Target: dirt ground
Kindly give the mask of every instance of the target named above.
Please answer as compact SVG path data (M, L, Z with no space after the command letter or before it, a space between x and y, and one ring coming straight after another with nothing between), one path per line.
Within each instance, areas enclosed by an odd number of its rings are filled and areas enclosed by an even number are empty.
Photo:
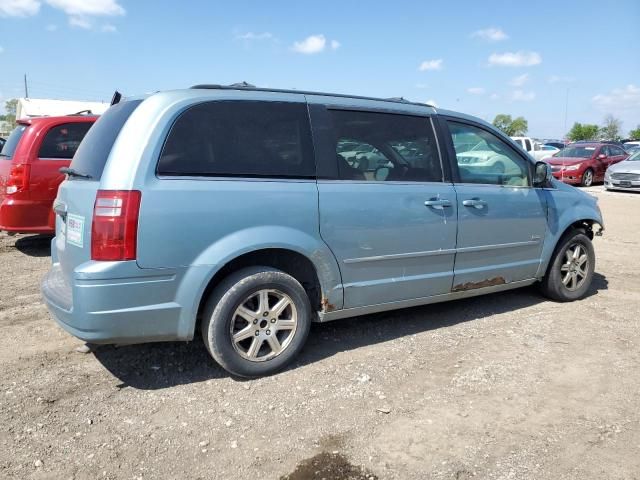
M571 304L557 304L543 299L533 288L314 326L303 354L291 369L272 377L249 381L232 379L208 357L201 341L120 347L105 346L85 355L74 350L83 344L54 325L40 299L39 283L50 262L48 238L0 234L0 478L39 479L257 478L440 479L640 479L640 194L611 193L595 186L589 191L599 197L607 225L604 237L596 239L597 273L588 298Z

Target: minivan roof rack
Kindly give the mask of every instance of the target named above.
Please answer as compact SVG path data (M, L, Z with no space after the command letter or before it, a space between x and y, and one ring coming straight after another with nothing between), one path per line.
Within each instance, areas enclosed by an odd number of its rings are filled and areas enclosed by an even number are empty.
M323 92L301 90L289 89L261 88L244 81L228 85L212 84L199 84L189 87L192 89L208 89L231 90L244 90L270 92L281 93L293 93L310 95L331 96L335 97L378 101L428 106L434 108L431 104L410 101L401 97L383 98L331 93Z

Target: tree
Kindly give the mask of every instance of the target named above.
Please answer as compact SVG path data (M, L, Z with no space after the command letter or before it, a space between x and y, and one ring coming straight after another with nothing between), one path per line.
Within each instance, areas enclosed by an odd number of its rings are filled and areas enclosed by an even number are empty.
M636 129L631 130L628 135L630 139L635 140L640 140L640 126L639 124L636 128Z
M613 115L608 115L605 119L604 126L600 130L600 139L602 140L619 141L621 138L620 134L622 122L618 119L612 116Z
M592 124L583 124L576 122L568 133L567 138L572 141L587 140L595 140L597 136L599 131L599 126Z
M522 117L518 117L514 119L512 119L511 115L501 114L497 114L492 124L497 128L503 131L506 135L511 136L522 136L526 134L528 130L528 123L526 119Z
M6 121L9 125L10 129L14 128L16 124L16 118L18 99L10 99L5 102L5 114L0 116L0 121Z

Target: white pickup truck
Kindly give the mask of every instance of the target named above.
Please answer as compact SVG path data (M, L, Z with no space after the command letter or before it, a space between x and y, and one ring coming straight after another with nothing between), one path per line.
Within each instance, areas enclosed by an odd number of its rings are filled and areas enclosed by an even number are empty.
M559 151L559 149L548 145L544 145L540 143L529 137L511 137L518 145L531 155L537 160L542 160L553 155Z

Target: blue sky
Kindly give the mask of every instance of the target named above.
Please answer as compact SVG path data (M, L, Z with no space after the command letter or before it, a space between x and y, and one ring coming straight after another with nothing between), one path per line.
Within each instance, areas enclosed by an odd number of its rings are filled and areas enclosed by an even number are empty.
M199 83L230 83L244 80L260 86L305 89L385 97L400 96L416 101L434 101L438 106L476 115L490 121L498 112L527 117L531 136L562 137L567 103L567 127L578 122L601 123L607 113L622 119L624 133L640 124L640 1L538 1L526 4L506 1L421 2L417 1L365 2L326 0L322 2L280 1L262 2L246 0L241 2L143 0L0 0L0 101L23 95L23 74L28 73L30 97L108 100L116 87L127 95L183 87Z

